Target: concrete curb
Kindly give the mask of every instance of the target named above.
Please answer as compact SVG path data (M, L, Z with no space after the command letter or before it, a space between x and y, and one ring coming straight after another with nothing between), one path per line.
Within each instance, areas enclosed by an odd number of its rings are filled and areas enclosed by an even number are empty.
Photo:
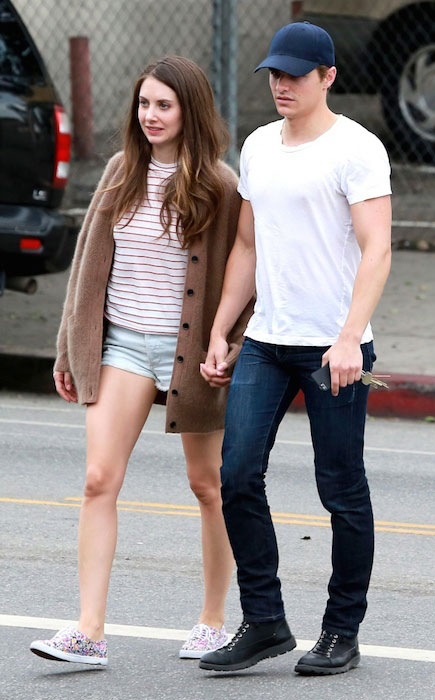
M392 374L387 380L390 390L372 389L369 396L368 411L369 415L389 416L413 418L424 418L430 416L435 417L435 376L407 374Z
M388 379L389 389L371 389L369 394L368 411L369 415L378 416L421 419L430 416L435 418L435 376L427 375L401 374L394 373ZM54 358L6 354L0 354L0 390L45 393L55 393L52 375ZM300 391L292 405L292 410L300 411L305 409L303 396Z

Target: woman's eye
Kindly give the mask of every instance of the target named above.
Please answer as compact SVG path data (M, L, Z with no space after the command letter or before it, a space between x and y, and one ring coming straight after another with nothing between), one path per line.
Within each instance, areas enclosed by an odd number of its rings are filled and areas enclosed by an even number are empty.
M169 108L169 104L165 103L161 103L161 105L160 105L162 109L167 109Z

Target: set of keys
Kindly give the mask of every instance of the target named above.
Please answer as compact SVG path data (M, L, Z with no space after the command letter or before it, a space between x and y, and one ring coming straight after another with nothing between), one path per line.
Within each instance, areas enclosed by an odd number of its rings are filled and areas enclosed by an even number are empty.
M391 375L378 375L376 376L371 373L372 372L361 370L361 383L367 386L370 385L376 388L382 387L388 389L388 384L379 377L387 378Z
M313 372L311 376L321 390L326 391L331 388L331 380L329 364L328 362L327 364ZM361 382L368 387L370 385L376 388L382 387L387 389L389 388L387 383L380 378L387 378L392 375L374 375L368 371L361 370Z

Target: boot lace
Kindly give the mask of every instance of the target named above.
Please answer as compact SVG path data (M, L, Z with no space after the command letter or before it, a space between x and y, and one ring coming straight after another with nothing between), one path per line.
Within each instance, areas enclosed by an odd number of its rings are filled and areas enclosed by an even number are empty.
M330 658L332 652L338 640L339 635L330 633L324 630L323 629L319 638L312 651L314 653Z
M239 642L250 626L249 622L243 621L232 639L226 647L225 647L227 651L231 652L233 649Z

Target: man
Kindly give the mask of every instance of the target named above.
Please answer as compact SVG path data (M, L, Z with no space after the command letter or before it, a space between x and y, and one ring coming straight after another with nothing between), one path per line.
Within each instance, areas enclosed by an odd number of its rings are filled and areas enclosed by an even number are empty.
M268 56L256 69L268 68L271 92L281 119L255 130L242 148L240 190L243 200L236 241L228 262L222 297L212 330L208 355L200 371L211 385L222 386L231 381L226 375L227 334L257 286L257 302L231 383L223 451L222 490L224 515L237 565L244 620L230 644L201 658L201 669L234 671L293 649L297 644L286 622L277 574L278 558L276 540L265 493L264 477L278 426L298 390L303 389L315 455L315 473L320 500L332 516L332 570L321 634L314 648L299 660L294 670L303 674L333 674L348 671L359 663L357 631L364 616L373 556L373 518L363 459L363 443L368 387L361 382L361 370L371 371L374 357L370 319L382 292L390 267L390 171L387 154L377 137L352 120L329 110L326 95L336 76L333 41L324 29L308 23L294 23L281 28L272 40ZM321 391L310 374L328 364L330 373L331 390Z

